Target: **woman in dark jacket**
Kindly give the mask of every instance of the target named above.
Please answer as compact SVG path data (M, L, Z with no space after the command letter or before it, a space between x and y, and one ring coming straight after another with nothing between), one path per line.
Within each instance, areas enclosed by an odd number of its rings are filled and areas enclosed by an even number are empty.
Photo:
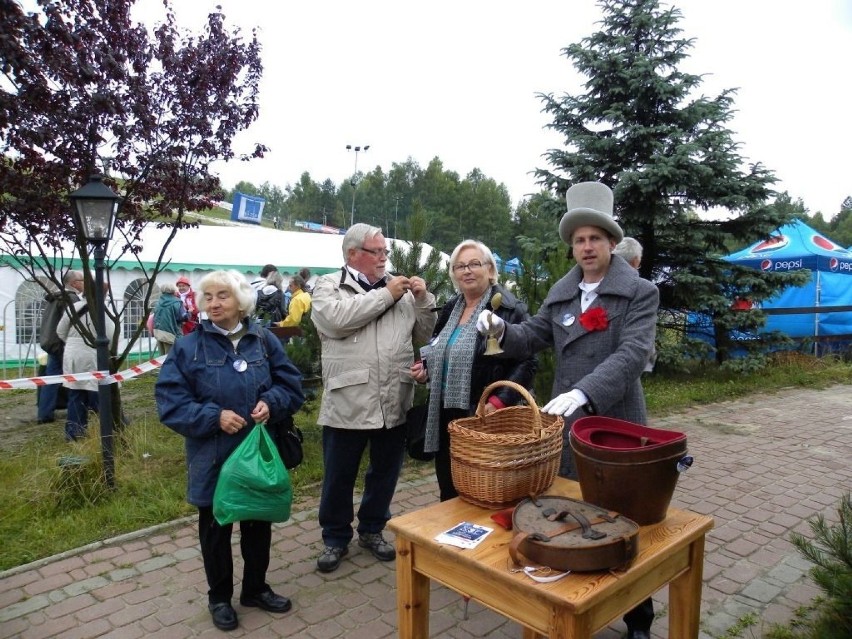
M449 421L474 414L484 388L496 380L509 380L527 388L531 387L537 363L534 356L522 359L509 359L485 355L486 339L476 331L476 320L482 310L491 309L494 295L499 292L503 299L495 312L507 323L519 323L528 317L527 307L504 288L496 284L497 276L496 262L489 248L476 240L465 240L454 249L449 264L451 280L459 293L445 304L438 319L432 341L421 349L421 360L412 365L411 374L420 384L429 381L430 393L424 452L435 452L435 468L442 502L458 495L451 476L448 427ZM488 398L485 407L485 414L519 403L522 398L517 392L507 387L500 387Z
M205 276L199 284L201 310L208 315L199 329L177 341L161 370L155 389L158 412L161 422L184 437L188 471L188 501L198 507L200 544L208 585L208 607L217 628L228 631L239 624L230 600L233 594L232 525L219 525L213 516L212 501L222 464L258 423L294 414L303 404L300 373L287 357L278 339L269 331L249 319L254 309L255 293L242 275L235 271L214 271ZM273 612L287 612L291 607L290 600L273 592L265 580L270 557L271 523L263 521L240 521L240 547L244 562L240 601L243 606L256 607Z

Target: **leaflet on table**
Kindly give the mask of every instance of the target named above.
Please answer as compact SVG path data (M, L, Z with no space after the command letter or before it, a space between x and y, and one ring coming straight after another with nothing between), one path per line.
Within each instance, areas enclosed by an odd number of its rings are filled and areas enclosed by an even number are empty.
M456 546L462 548L475 548L494 529L466 522L462 522L448 530L436 536L435 540L441 543Z

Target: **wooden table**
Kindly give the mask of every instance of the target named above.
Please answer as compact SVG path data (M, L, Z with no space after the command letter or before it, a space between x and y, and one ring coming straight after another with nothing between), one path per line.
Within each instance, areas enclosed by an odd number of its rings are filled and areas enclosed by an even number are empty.
M618 573L606 572L574 573L554 583L536 583L521 572L511 572L508 548L512 535L489 518L494 511L483 509L456 498L393 518L387 525L396 535L399 636L403 639L423 639L429 636L430 580L434 580L523 625L525 639L542 635L555 639L586 639L667 584L669 588L669 638L694 639L698 638L705 533L713 527L713 518L670 507L666 519L658 524L640 527L639 552L629 570ZM463 549L437 543L433 537L463 521L495 528L475 549ZM558 478L546 493L580 499L579 483Z

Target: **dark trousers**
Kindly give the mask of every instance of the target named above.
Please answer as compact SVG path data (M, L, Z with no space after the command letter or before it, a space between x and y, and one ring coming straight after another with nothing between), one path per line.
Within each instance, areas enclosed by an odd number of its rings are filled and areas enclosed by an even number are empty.
M319 523L322 529L322 537L326 546L337 547L346 547L353 537L352 523L354 519L353 499L356 480L364 450L369 446L369 463L365 475L364 490L359 507L357 530L358 534L381 533L390 517L390 507L403 461L406 428L402 427L361 430L343 429L323 426L323 451L324 473L319 514Z
M98 392L94 391L73 389L68 389L67 419L65 428L66 440L70 441L78 439L85 435L87 428L89 411L93 411L97 412L99 408L99 399Z
M451 470L450 439L448 428L450 421L469 416L469 412L459 409L449 409L441 408L439 430L439 448L435 457L435 470L439 488L439 501L446 501L459 495L453 483Z
M54 413L61 384L49 384L38 388L37 417L38 420L44 422L52 421L55 418ZM54 375L61 375L63 372L63 353L61 349L58 353L54 354L48 353L46 366L43 375L47 376Z
M571 415L575 419L566 418L563 433L563 440L560 464L558 475L570 479L577 481L578 477L573 451L571 447L569 437L571 426L581 413L576 412Z
M652 598L649 597L622 617L629 630L639 630L650 631L651 626L654 618L654 611Z
M639 630L650 631L654 616L653 601L649 597L622 617L629 630ZM569 441L570 424L574 421L569 419L566 423L563 433L563 444L559 472L559 476L577 481L578 477L573 453Z
M234 591L233 578L233 561L231 543L233 524L222 526L217 523L213 515L212 507L199 507L199 537L205 572L209 588L208 593L208 603L230 603ZM271 535L271 523L262 521L240 521L240 546L244 564L242 584L242 596L249 597L257 595L270 589L265 579L270 559Z

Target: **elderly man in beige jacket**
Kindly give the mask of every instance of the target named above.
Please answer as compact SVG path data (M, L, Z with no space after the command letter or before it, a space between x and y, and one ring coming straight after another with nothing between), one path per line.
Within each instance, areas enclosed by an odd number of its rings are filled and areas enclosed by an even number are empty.
M324 391L318 421L323 428L324 477L319 512L319 521L325 546L316 564L320 572L332 572L338 568L354 535L354 488L363 453L369 447L369 464L366 471L363 493L357 515L358 544L383 562L395 559L395 549L382 536L404 456L406 414L413 401L415 383L409 371L414 359L413 342L424 343L430 338L436 321L435 298L421 277L391 276L386 272L388 250L380 228L356 223L346 233L342 246L345 264L340 271L320 277L313 288L312 317L321 341Z

